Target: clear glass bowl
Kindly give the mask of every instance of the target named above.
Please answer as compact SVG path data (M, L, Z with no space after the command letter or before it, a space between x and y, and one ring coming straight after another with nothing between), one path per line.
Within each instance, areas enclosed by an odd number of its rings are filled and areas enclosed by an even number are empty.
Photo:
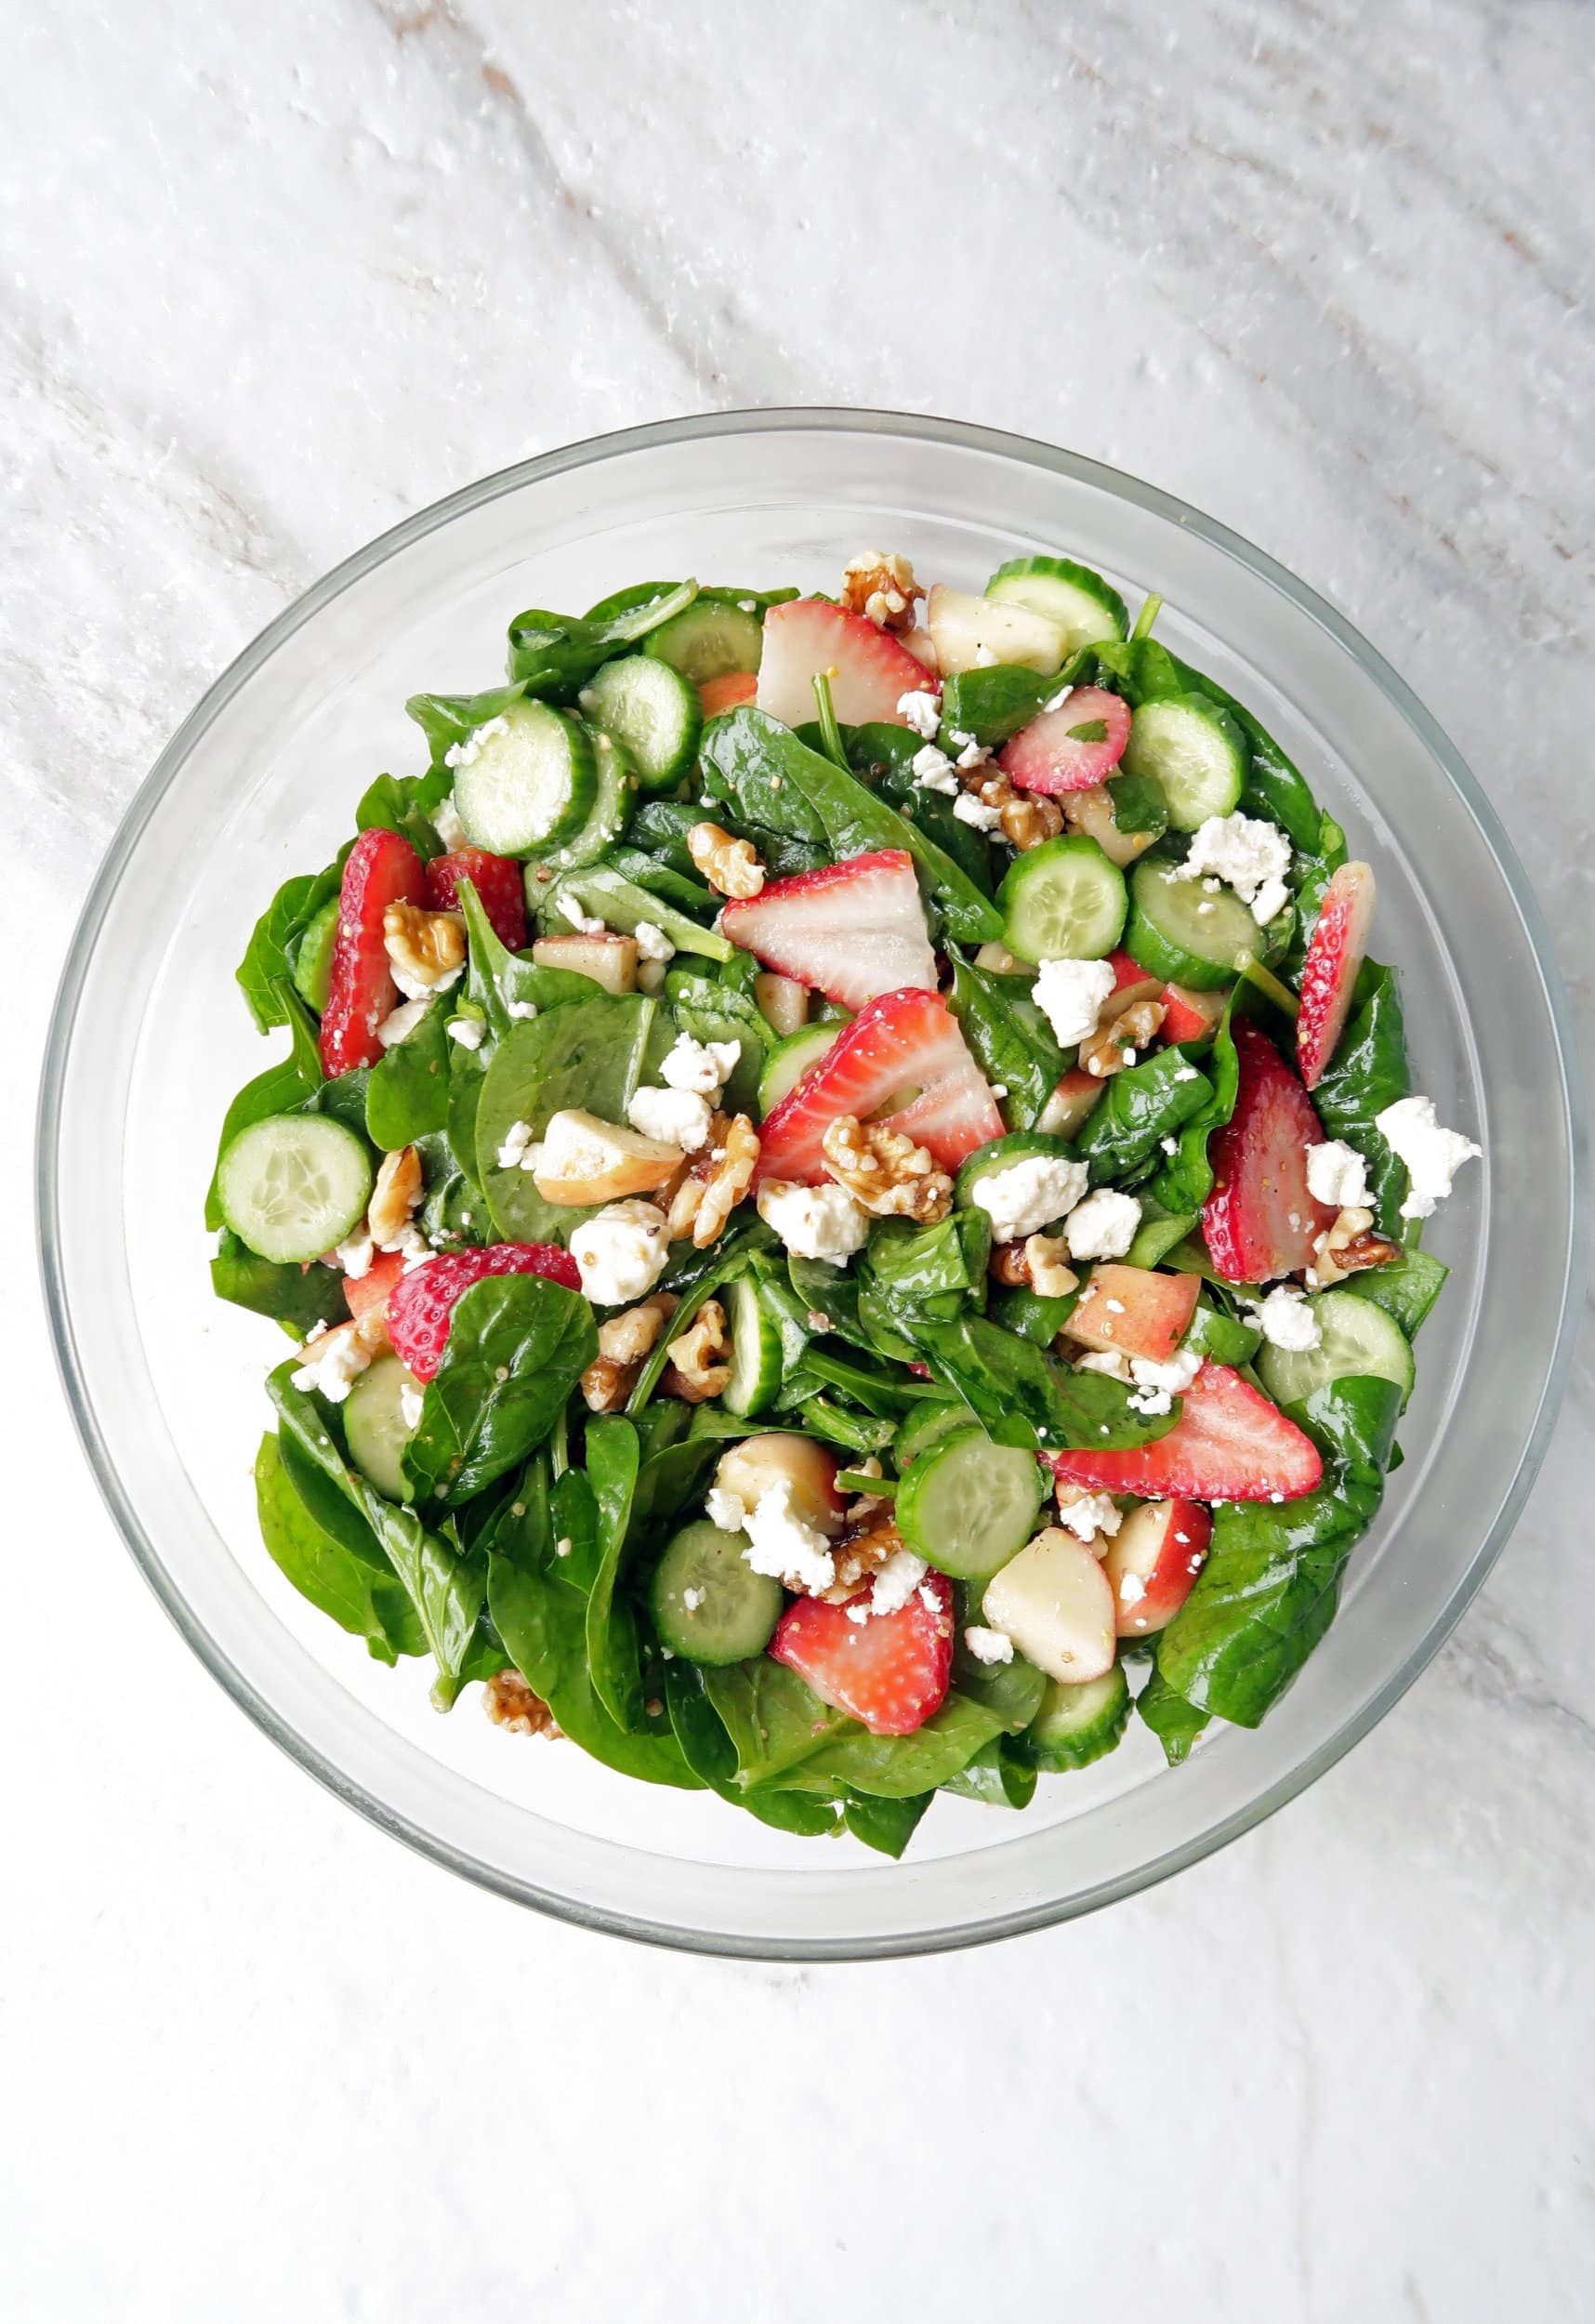
M688 418L558 451L460 492L362 550L278 619L216 684L168 746L129 812L88 900L62 983L45 1078L40 1139L41 1230L56 1345L86 1451L132 1552L195 1651L258 1724L340 1796L440 1862L527 1904L611 1931L706 1950L808 1958L913 1952L1014 1933L1119 1898L1197 1859L1294 1796L1376 1723L1443 1641L1505 1541L1546 1444L1571 1352L1570 1290L1582 1281L1581 1116L1560 985L1543 923L1511 849L1474 779L1399 678L1323 601L1257 550L1167 495L1064 452L971 427L872 413L799 411ZM855 1846L776 1836L714 1800L627 1782L566 1749L503 1737L468 1700L447 1720L430 1712L419 1667L389 1671L297 1598L269 1562L257 1533L249 1465L268 1415L260 1380L281 1346L268 1324L212 1300L200 1213L225 1102L277 1049L255 1036L231 975L250 924L283 876L324 862L349 829L355 798L376 772L420 765L406 694L492 683L508 617L525 604L580 606L639 576L830 588L846 556L871 543L909 553L921 573L976 588L1008 556L1061 548L1166 604L1158 633L1256 707L1378 873L1378 953L1401 966L1417 1084L1485 1147L1431 1234L1455 1275L1424 1335L1402 1468L1350 1570L1339 1618L1295 1687L1259 1733L1223 1730L1174 1774L1139 1725L1109 1761L1044 1786L1024 1816L942 1800L897 1867Z

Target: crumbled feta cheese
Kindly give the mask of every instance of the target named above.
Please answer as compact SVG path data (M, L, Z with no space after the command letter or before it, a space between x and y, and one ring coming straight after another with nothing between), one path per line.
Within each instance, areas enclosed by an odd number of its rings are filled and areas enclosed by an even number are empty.
M927 743L915 756L911 763L911 771L916 786L930 791L955 797L960 793L960 786L951 760L934 743Z
M376 1037L385 1050L402 1044L414 1033L427 1013L430 1004L428 999L412 998L402 1003L388 1015L376 1028Z
M1064 685L1042 704L1042 713L1050 713L1060 710L1074 691L1074 685Z
M1194 1351L1180 1349L1167 1361L1133 1356L1130 1361L1131 1376L1138 1386L1181 1394L1190 1387L1202 1367L1203 1357Z
M964 1644L969 1653L975 1660L987 1665L1012 1662L1014 1652L1012 1639L1005 1632L980 1625L970 1625L964 1631Z
M375 1256L374 1240L368 1229L362 1225L334 1249L333 1256L348 1278L361 1280L369 1271Z
M1139 1576L1127 1570L1120 1576L1119 1593L1120 1604L1132 1605L1141 1601L1146 1594L1144 1583Z
M318 1393L332 1403L347 1401L352 1380L368 1368L373 1357L362 1343L357 1326L351 1323L323 1334L312 1348L309 1341L299 1353L310 1359L292 1374L293 1385L307 1393Z
M1307 1353L1318 1347L1322 1340L1321 1327L1303 1292L1293 1286L1282 1285L1271 1290L1252 1310L1255 1320L1269 1344L1290 1353Z
M425 1403L425 1391L420 1383L407 1379L400 1387L400 1412L402 1421L405 1428L413 1431L419 1425Z
M1175 876L1187 880L1212 875L1231 885L1252 910L1259 924L1265 925L1283 909L1289 894L1285 883L1291 858L1290 843L1285 833L1270 822L1238 813L1206 819L1193 835L1187 858Z
M1137 1198L1110 1188L1101 1188L1086 1197L1068 1216L1064 1231L1072 1258L1082 1260L1111 1260L1122 1257L1129 1250L1140 1221L1140 1206Z
M633 932L640 960L665 963L675 956L676 946L658 925L647 920L639 921Z
M555 899L555 905L575 932L590 936L600 936L607 932L602 919L585 911L577 897L562 895Z
M815 1187L778 1181L769 1181L758 1191L757 1205L760 1217L771 1227L790 1252L802 1258L843 1263L865 1243L870 1230L870 1218L842 1187L834 1183Z
M534 1019L539 1014L537 1004L513 999L506 1002L506 1013L511 1020L523 1021Z
M791 1512L792 1480L782 1477L762 1494L744 1522L749 1543L741 1554L753 1570L782 1580L786 1586L814 1596L835 1585L835 1561L824 1536Z
M501 715L488 720L462 740L450 746L444 753L444 764L452 768L469 767L475 760L487 742L496 736L508 734L509 730L507 719Z
M939 730L941 716L939 697L933 693L923 689L916 689L901 696L896 703L897 715L926 742L933 742Z
M907 1548L901 1548L893 1552L877 1571L872 1581L868 1611L878 1618L898 1611L908 1603L929 1571L927 1561Z
M1308 1147L1306 1172L1309 1189L1314 1199L1335 1209L1365 1205L1368 1192L1364 1158L1346 1142L1339 1140L1325 1140Z
M1179 1151L1179 1140L1171 1134L1167 1134L1159 1139L1159 1149L1167 1156L1174 1156Z
M955 764L961 772L969 772L989 761L992 756L991 750L978 743L973 736L954 731L950 738L958 748Z
M423 1002L450 991L464 974L463 963L431 981L415 977L390 960L389 969L398 990L407 1000Z
M1131 1377L1127 1360L1122 1353L1114 1351L1103 1351L1085 1354L1075 1360L1074 1367L1076 1371L1099 1373L1129 1384Z
M705 1514L709 1523L720 1530L734 1533L744 1529L748 1513L747 1504L733 1491L717 1483L711 1486L705 1499Z
M1069 1213L1085 1195L1088 1181L1088 1166L1056 1155L1028 1155L976 1179L970 1199L990 1217L994 1241L1004 1244L1023 1239Z
M1467 1159L1481 1155L1482 1148L1463 1135L1439 1125L1432 1101L1425 1096L1410 1096L1395 1102L1375 1116L1375 1126L1410 1172L1411 1189L1402 1207L1403 1218L1419 1219L1430 1216L1439 1201L1450 1194L1455 1173Z
M954 802L954 814L956 819L982 832L990 833L1001 828L1000 810L982 801L972 792L961 791Z
M1114 987L1114 971L1106 960L1048 959L1041 961L1032 991L1034 1000L1047 1017L1061 1046L1068 1048L1092 1037L1102 1008Z
M715 1103L740 1060L741 1045L737 1040L702 1042L682 1031L660 1066L661 1078L671 1088L699 1095Z
M695 1612L705 1603L706 1590L688 1587L681 1591L681 1602L685 1610L690 1613Z
M641 1134L664 1143L679 1145L685 1152L696 1152L708 1142L712 1113L706 1099L686 1090L643 1087L636 1091L627 1105L627 1120Z
M394 1238L380 1247L385 1252L396 1253L402 1257L403 1272L407 1274L435 1255L431 1246L423 1233L412 1222L405 1222Z
M1198 1078L1198 1069L1185 1063L1176 1070L1173 1079L1175 1083L1184 1083Z
M1122 1514L1111 1496L1105 1492L1084 1493L1066 1504L1059 1504L1058 1525L1073 1533L1083 1543L1089 1544L1101 1536L1112 1537L1118 1532L1123 1522Z
M445 1027L446 1034L460 1047L472 1051L480 1050L485 1034L485 1025L480 1018L460 1016L450 1020Z
M583 1293L591 1301L601 1305L629 1304L645 1297L665 1269L669 1250L667 1221L654 1204L630 1197L606 1206L573 1231L569 1247L579 1271Z
M452 852L469 845L468 836L455 806L452 791L431 812L430 821L446 852Z
M530 1124L521 1119L511 1123L498 1150L496 1158L499 1169L507 1169L523 1167L526 1155L533 1140L533 1131Z

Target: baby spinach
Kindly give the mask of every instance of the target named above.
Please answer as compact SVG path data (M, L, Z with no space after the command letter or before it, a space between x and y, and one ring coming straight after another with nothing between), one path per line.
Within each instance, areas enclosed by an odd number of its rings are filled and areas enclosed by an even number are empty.
M418 693L405 702L405 714L420 726L428 741L432 769L444 768L448 749L464 742L482 725L502 714L524 696L525 687L514 682L472 695Z
M807 1433L849 1450L864 1454L880 1453L892 1444L897 1430L896 1420L870 1417L846 1410L819 1392L817 1383L811 1383L812 1393L807 1389L795 1399L802 1427Z
M1142 1216L1130 1249L1126 1255L1127 1264L1151 1269L1166 1262L1175 1263L1170 1256L1178 1246L1185 1245L1198 1222L1198 1212L1166 1213L1147 1188L1140 1189ZM1184 1271L1204 1272L1207 1263L1205 1248L1197 1236L1194 1247L1201 1252L1203 1266Z
M1190 1326L1181 1343L1184 1348L1212 1362L1234 1367L1249 1364L1261 1345L1260 1328L1219 1307L1206 1296L1200 1297Z
M1368 1300L1386 1310L1410 1340L1416 1335L1439 1296L1449 1272L1445 1264L1419 1248L1410 1248L1401 1261L1380 1268L1357 1273L1337 1287Z
M790 731L757 709L745 706L708 722L700 751L706 796L730 802L746 824L828 849L832 861L882 849L906 849L914 855L924 885L954 937L973 944L998 939L1002 931L1001 915L966 874L941 850L860 782L800 743Z
M1147 1190L1161 1210L1171 1217L1199 1212L1213 1186L1213 1173L1208 1159L1208 1142L1213 1131L1226 1124L1233 1114L1239 1085L1238 1055L1229 1027L1236 998L1232 993L1216 1029L1202 1076L1206 1094L1201 1105L1178 1130L1178 1152L1162 1165L1149 1182Z
M983 1746L1006 1730L998 1712L952 1689L937 1711L913 1733L905 1736L876 1736L849 1720L843 1729L820 1739L794 1773L794 1780L805 1787L816 1778L843 1783L850 1791L900 1800L935 1789L957 1774Z
M537 1274L488 1276L467 1289L453 1309L447 1343L436 1376L427 1386L421 1418L402 1454L403 1472L419 1496L458 1505L522 1460L544 1440L598 1348L590 1306L581 1295Z
M648 1406L668 1362L670 1344L690 1324L708 1297L742 1274L756 1251L768 1247L775 1238L760 1220L743 1229L724 1235L719 1242L703 1250L688 1248L676 1273L667 1268L666 1280L678 1298L678 1305L664 1333L645 1361L626 1405L627 1416L634 1418Z
M1182 1765L1209 1723L1209 1714L1190 1703L1168 1684L1155 1667L1135 1701L1137 1714L1159 1740L1169 1766Z
M648 799L632 812L627 826L627 837L638 851L643 851L653 865L668 868L673 874L697 882L697 871L688 845L688 835L694 826L705 819L701 808L694 802L672 799Z
M1008 1116L1019 1129L1032 1129L1050 1099L1065 1068L1065 1060L1048 1022L1032 998L1025 979L980 969L953 949L954 979L949 1006L959 1021L966 1041L990 1083L1006 1088Z
M848 1798L842 1812L849 1832L861 1842L895 1860L901 1858L917 1825L932 1801L933 1791L928 1790L917 1795L890 1798L858 1795Z
M1080 1296L1078 1290L1056 1297L1039 1295L1027 1286L1000 1287L988 1298L988 1314L995 1324L1040 1348L1051 1348Z
M467 998L481 1012L493 1039L502 1040L517 1023L533 1021L524 1013L530 1009L534 1016L560 1005L593 999L593 981L573 971L540 967L523 956L510 952L499 939L481 906L473 881L461 880L458 892L468 937Z
M1167 801L1161 782L1150 773L1126 773L1109 778L1105 786L1117 831L1129 835L1148 835L1153 838L1161 837L1168 825Z
M444 1029L450 1003L434 999L406 1039L386 1050L370 1071L365 1091L365 1129L374 1145L391 1153L446 1128L449 1113L450 1044Z
M628 606L618 607L611 600L601 618L578 618L534 609L520 614L509 625L509 674L530 696L571 703L601 665L687 608L699 593L695 581L690 580L657 590Z
M1060 677L1045 678L1015 665L995 665L954 674L944 680L941 701L942 721L939 738L942 747L954 756L969 737L990 749L1005 742L1039 714L1043 705L1063 682Z
M943 1787L950 1793L992 1805L1022 1809L1028 1806L1035 1794L1038 1777L1037 1770L1008 1750L1007 1736L996 1736L981 1749L963 1770Z
M1178 1048L1167 1048L1111 1076L1101 1098L1077 1136L1075 1152L1088 1166L1093 1185L1119 1180L1146 1164L1166 1139L1211 1111L1217 1095L1214 1083Z
M1116 1448L1138 1446L1166 1434L1179 1416L1178 1399L1167 1416L1143 1416L1130 1406L1126 1387L1099 1373L1077 1373L1057 1363L1041 1349L978 1315L966 1315L955 1322L921 1321L912 1331L916 1345L935 1377L967 1404L996 1442L1025 1446Z
M1328 1136L1349 1142L1365 1156L1375 1225L1385 1235L1399 1239L1403 1230L1401 1208L1410 1183L1407 1171L1375 1126L1376 1115L1410 1091L1410 1079L1402 1008L1393 970L1365 960L1358 979L1351 1013L1327 1069L1314 1092L1314 1103Z
M722 900L697 877L685 875L634 846L613 844L602 858L604 865L634 886L645 891L705 925L713 920Z
M278 1321L301 1340L317 1322L338 1322L348 1315L340 1272L319 1265L277 1264L257 1256L229 1229L223 1229L210 1268L213 1289L220 1299Z
M726 1112L757 1115L758 1083L766 1059L776 1038L752 997L730 984L684 969L672 968L666 975L666 996L679 1027L702 1042L736 1040L740 1046L740 1057L723 1089L721 1103Z
M594 991L590 999L556 1008L530 1022L515 1022L496 1047L481 1091L475 1123L478 1162L494 1223L506 1240L562 1242L591 1208L550 1205L538 1194L532 1174L517 1167L501 1168L495 1160L512 1127L524 1120L537 1140L556 1111L584 1108L606 1120L623 1123L630 1098L653 1061L670 1046L671 1031L655 1001L644 997L612 997Z
M363 1638L373 1657L392 1665L400 1657L425 1655L428 1644L416 1613L372 1533L349 1504L328 1486L332 1510L314 1507L300 1490L283 1459L279 1437L269 1433L262 1440L255 1468L257 1513L264 1543L275 1565L304 1597L349 1633Z
M845 730L847 764L957 865L984 895L993 893L992 847L985 837L956 814L954 797L922 787L915 779L914 761L924 744L913 731L892 724L870 723Z
M939 1314L929 1303L942 1298L952 1299L951 1314L967 1296L983 1301L991 1247L990 1221L986 1213L975 1208L953 1212L935 1224L918 1228L902 1220L886 1220L877 1226L860 1263L861 1281L876 1285L888 1299Z
M664 1667L664 1686L672 1729L687 1763L703 1782L729 1802L744 1808L770 1826L803 1836L817 1836L835 1829L837 1812L836 1803L823 1797L772 1786L745 1790L736 1781L736 1750L705 1688L703 1670L679 1657Z
M342 857L317 875L294 877L283 884L257 922L235 974L259 1030L264 1032L289 1021L285 991L292 975L292 949L323 904L340 892Z
M570 921L560 906L569 899L586 912L599 916L613 930L630 933L645 921L658 927L679 951L718 961L729 960L735 947L715 930L703 927L659 896L602 864L568 872L544 897L538 905L539 922L552 930L569 932Z
M622 1565L630 1538L634 1497L639 1474L638 1431L625 1419L602 1418L588 1421L586 1437L586 1471L598 1511L599 1562L587 1597L586 1637L588 1668L598 1697L619 1725L639 1732L643 1724L643 1693L636 1615L629 1598L620 1591Z
M368 787L356 807L356 823L362 831L374 827L390 830L408 839L425 862L444 852L431 817L433 810L449 795L454 781L451 770L436 766L422 776L399 778L384 772Z

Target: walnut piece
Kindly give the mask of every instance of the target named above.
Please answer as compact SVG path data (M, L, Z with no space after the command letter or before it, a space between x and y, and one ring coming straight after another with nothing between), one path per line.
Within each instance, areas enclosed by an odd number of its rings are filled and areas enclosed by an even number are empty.
M911 561L900 555L869 548L852 559L843 571L841 599L848 611L863 615L878 627L894 631L904 631L914 627L916 601L926 594L916 581Z
M882 1567L897 1551L906 1546L890 1510L880 1513L870 1513L847 1527L833 1546L836 1575L834 1585L820 1593L829 1603L842 1603L854 1594L865 1579Z
M483 1708L493 1723L511 1733L557 1738L561 1736L547 1704L532 1690L519 1671L508 1667L484 1683Z
M729 1383L731 1349L724 1309L716 1299L705 1300L690 1325L670 1343L670 1357L662 1384L664 1393L697 1404L722 1393Z
M759 1141L747 1116L730 1117L718 1112L712 1116L708 1143L702 1153L707 1166L703 1181L703 1192L695 1206L692 1232L695 1246L703 1249L715 1241L751 1184L759 1155Z
M993 1246L989 1261L989 1272L995 1281L1008 1287L1029 1287L1030 1279L1028 1256L1023 1242L1011 1242Z
M383 922L385 949L401 988L408 997L421 997L454 979L466 961L466 942L463 919L459 913L428 910L402 901L386 906Z
M377 1248L387 1251L396 1248L423 1195L422 1164L416 1147L412 1144L386 1155L379 1169L368 1208L367 1228Z
M1325 1289L1356 1272L1398 1261L1404 1255L1400 1247L1373 1232L1373 1212L1363 1206L1343 1208L1333 1224L1314 1242L1312 1264L1305 1272L1309 1289Z
M997 1282L1009 1287L1022 1286L1033 1289L1041 1297L1061 1298L1078 1287L1078 1276L1069 1265L1066 1237L1049 1236L1037 1233L1022 1241L994 1246L989 1263L989 1272Z
M599 1354L581 1375L582 1393L589 1410L600 1413L613 1412L624 1407L643 1362L655 1345L660 1331L679 1304L673 1293L658 1292L640 1304L604 1321L598 1332Z
M1062 810L1049 798L1018 793L1009 786L1010 796L1005 800L985 802L997 804L1004 836L1019 852L1028 851L1061 834L1063 823Z
M861 1125L855 1117L844 1115L830 1122L822 1141L827 1172L862 1208L877 1216L905 1216L923 1225L944 1219L951 1208L952 1180L938 1169L929 1150L883 1124Z
M1149 1045L1160 1028L1167 1012L1161 1001L1140 1000L1109 1017L1088 1042L1080 1048L1076 1064L1099 1079L1110 1076L1135 1062L1133 1052Z
M687 845L692 861L709 885L729 899L745 900L758 895L765 884L765 867L749 840L734 838L717 824L707 821L694 825L687 834Z

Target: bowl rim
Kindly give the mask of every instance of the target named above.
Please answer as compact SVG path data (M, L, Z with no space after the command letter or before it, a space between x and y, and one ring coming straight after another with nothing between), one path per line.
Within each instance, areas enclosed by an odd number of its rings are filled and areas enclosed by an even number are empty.
M473 1883L566 1922L677 1950L735 1958L816 1961L906 1957L996 1941L1071 1919L1151 1888L1251 1830L1317 1781L1387 1714L1446 1642L1507 1544L1547 1452L1571 1371L1590 1244L1588 1124L1581 1063L1550 929L1496 812L1449 737L1387 659L1317 591L1242 535L1168 492L1090 457L1018 433L927 415L862 407L815 405L742 408L679 416L583 438L498 469L418 509L341 561L268 623L213 681L170 738L128 805L91 884L72 934L48 1024L36 1120L35 1219L47 1324L67 1404L96 1485L141 1574L190 1647L244 1712L300 1767L382 1830ZM571 469L697 439L780 432L885 434L986 454L1061 473L1189 530L1281 593L1357 662L1442 768L1488 844L1522 920L1550 1023L1562 1077L1558 1123L1569 1155L1571 1198L1564 1279L1553 1343L1526 1448L1489 1532L1438 1617L1413 1650L1317 1749L1228 1816L1136 1868L1079 1893L983 1920L873 1938L766 1937L705 1931L598 1908L524 1881L426 1830L323 1758L249 1681L200 1621L172 1580L119 1478L86 1392L68 1304L61 1257L59 1170L60 1117L68 1058L90 957L110 900L154 809L204 734L281 644L379 565L476 507Z

